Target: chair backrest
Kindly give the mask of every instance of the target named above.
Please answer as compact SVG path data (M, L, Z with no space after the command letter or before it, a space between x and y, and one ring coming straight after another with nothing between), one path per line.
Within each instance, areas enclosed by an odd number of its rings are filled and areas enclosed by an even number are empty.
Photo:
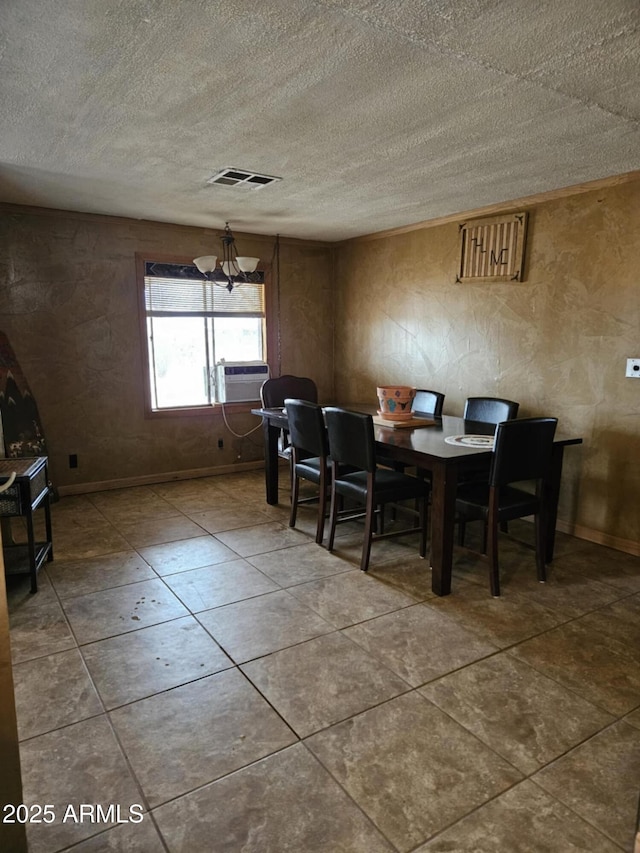
M295 448L306 452L315 457L327 457L329 452L327 434L325 426L322 408L317 404L303 400L286 398L284 402L287 414L290 442Z
M261 400L264 408L282 407L286 398L306 400L317 404L318 398L317 386L311 378L289 375L282 375L282 376L265 380L261 387Z
M413 413L418 416L435 417L437 418L442 416L443 405L445 397L443 393L427 390L417 390L412 409Z
M557 424L557 418L529 418L502 422L496 427L494 451L489 480L491 486L500 486L519 481L547 478L550 468L554 437Z
M328 407L323 410L328 434L329 450L332 460L345 465L349 465L362 470L371 472L375 471L376 466L375 455L375 443L372 416L335 407Z
M466 400L463 418L469 420L497 424L501 422L513 419L517 417L519 407L519 403L506 399L487 397L471 397Z

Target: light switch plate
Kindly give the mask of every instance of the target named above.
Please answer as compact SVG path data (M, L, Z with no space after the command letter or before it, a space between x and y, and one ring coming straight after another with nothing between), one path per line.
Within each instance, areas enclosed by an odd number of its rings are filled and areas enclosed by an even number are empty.
M629 378L640 378L640 358L628 358L626 364L626 372L625 376Z

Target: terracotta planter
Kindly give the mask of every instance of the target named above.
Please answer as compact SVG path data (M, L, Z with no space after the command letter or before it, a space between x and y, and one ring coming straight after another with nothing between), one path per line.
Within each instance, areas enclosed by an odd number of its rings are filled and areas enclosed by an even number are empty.
M413 400L416 394L416 388L407 386L377 386L377 394L380 407L379 413L384 419L399 421L412 419L412 408Z

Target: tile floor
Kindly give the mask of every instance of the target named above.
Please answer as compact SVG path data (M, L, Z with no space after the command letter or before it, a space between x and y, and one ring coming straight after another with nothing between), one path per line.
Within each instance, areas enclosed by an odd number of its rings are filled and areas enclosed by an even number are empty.
M640 559L559 534L550 582L537 585L532 551L509 538L502 545L503 597L491 599L483 563L466 553L456 553L452 596L437 598L431 594L428 561L419 560L414 543L397 539L374 545L371 572L357 570L362 529L342 528L333 556L313 543L315 509L302 510L297 530L287 528L287 496L276 508L265 505L262 474L254 472L64 498L53 506L56 560L40 572L40 591L32 597L22 579L9 579L12 641L25 802L54 805L55 823L28 825L30 853L125 851L185 853L376 853L384 851L514 853L586 851L604 853L631 849L640 784ZM80 803L103 807L80 819ZM511 532L530 537L530 525L521 522Z

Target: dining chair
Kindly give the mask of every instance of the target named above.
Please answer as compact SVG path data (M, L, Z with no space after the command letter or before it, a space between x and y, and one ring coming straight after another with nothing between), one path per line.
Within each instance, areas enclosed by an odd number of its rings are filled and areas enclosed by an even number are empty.
M551 465L553 443L557 422L557 418L529 418L500 422L497 427L488 484L474 482L463 484L459 487L456 500L456 512L461 520L468 521L480 519L484 522L485 531L483 551L489 562L491 591L493 596L500 596L498 557L498 538L499 526L502 522L533 515L535 523L535 542L538 581L546 581L545 557L546 549L545 496ZM534 481L535 492L526 491L511 484Z
M318 395L316 383L311 378L286 374L281 376L267 379L262 385L260 391L261 402L263 408L273 408L284 407L286 398L301 399L314 403L318 403ZM278 455L291 463L291 449L288 430L282 429L278 441Z
M466 400L463 417L468 420L497 424L501 422L513 419L517 417L519 407L519 403L507 399L488 397L470 397Z
M443 404L445 397L444 393L429 390L419 389L416 393L413 403L412 414L419 418L421 417L433 419L442 417ZM400 462L394 461L390 467L397 471L405 472L408 466ZM423 479L431 480L430 473L418 468L415 474Z
M300 399L315 403L319 402L316 383L310 378L287 374L267 379L261 386L261 401L264 408L284 407L286 398Z
M469 397L466 401L463 415L465 420L495 424L516 418L519 408L519 403L507 399L488 397ZM471 479L475 481L485 482L488 474L488 467L480 466L480 470L475 473ZM465 525L461 521L458 532L458 544L463 545L465 536ZM508 523L504 521L501 527L503 532L508 532ZM469 427L469 431L473 431L473 423Z
M390 469L377 466L376 461L374 432L372 416L335 407L328 407L324 409L332 468L330 526L327 549L333 551L337 523L364 517L365 526L360 568L364 571L368 571L372 541L420 532L420 554L423 558L426 554L429 482ZM382 517L385 504L420 498L418 526L378 533L374 532L376 518ZM356 508L339 510L340 499L347 499ZM340 466L352 466L353 470L344 473Z
M291 453L291 508L289 526L295 528L298 504L311 499L300 499L300 478L310 481L318 486L318 514L316 530L316 543L321 544L323 540L328 491L331 475L327 434L322 409L319 405L303 400L286 398L284 402L287 414Z
M428 390L418 389L414 398L412 410L413 414L418 417L437 418L442 416L443 405L445 397L444 393Z

